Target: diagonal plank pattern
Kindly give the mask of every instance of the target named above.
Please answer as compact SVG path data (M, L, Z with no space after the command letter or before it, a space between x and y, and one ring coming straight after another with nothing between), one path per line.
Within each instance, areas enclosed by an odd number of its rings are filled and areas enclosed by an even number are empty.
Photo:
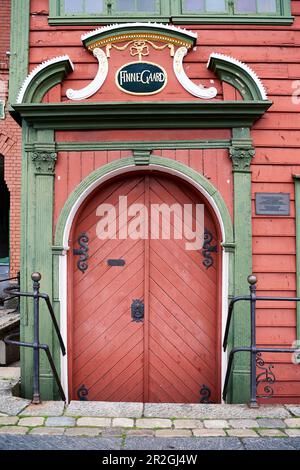
M97 236L96 229L100 217L95 214L100 203L111 204L117 209L120 196L127 196L128 204L144 204L148 210L148 227L151 227L151 208L153 204L185 205L205 204L200 195L187 185L172 177L161 176L154 171L149 177L141 174L116 179L95 192L79 213L73 235L74 248L80 233L87 232L89 236L89 266L84 275L79 271L74 257L72 273L73 277L72 344L72 398L77 400L77 391L83 383L89 390L88 399L104 401L133 401L193 403L200 401L200 389L204 383L210 388L212 401L219 401L218 385L219 375L218 278L218 256L214 254L214 265L208 269L204 268L201 250L186 251L186 238L179 239L174 217L171 215L171 238L167 240L164 225L159 226L160 234L159 239L119 239L119 229L124 230L124 213L116 212L115 220L117 228L116 238L103 240ZM143 299L145 306L144 322L133 322L131 318L131 304L134 299ZM215 244L217 240L217 232L210 210L205 205L205 225L213 235ZM125 260L125 266L107 266L108 258Z

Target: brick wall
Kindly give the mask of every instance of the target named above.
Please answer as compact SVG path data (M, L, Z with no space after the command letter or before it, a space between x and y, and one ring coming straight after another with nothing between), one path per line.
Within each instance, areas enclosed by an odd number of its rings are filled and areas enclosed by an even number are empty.
M0 31L0 99L5 100L6 106L5 119L0 120L0 154L4 156L5 180L10 192L11 207L10 208L10 257L11 275L15 275L19 269L20 263L20 200L21 178L21 131L19 127L11 117L7 111L8 90L9 80L9 56L6 54L10 47L10 0L1 0Z

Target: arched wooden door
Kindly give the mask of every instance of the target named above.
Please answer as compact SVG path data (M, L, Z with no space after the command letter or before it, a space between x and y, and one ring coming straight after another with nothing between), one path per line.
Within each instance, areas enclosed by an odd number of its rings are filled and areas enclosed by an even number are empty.
M69 330L69 350L71 354L69 369L71 398L76 400L84 388L88 390L87 400L196 403L201 401L200 391L204 384L211 392L210 400L217 403L220 399L220 341L218 287L220 269L218 233L210 208L205 205L206 250L186 250L186 238L179 239L174 230L175 218L171 217L170 240L165 227L160 227L159 239L152 239L151 218L156 210L154 204L182 207L187 204L194 208L206 202L196 190L177 178L152 172L148 175L142 174L128 175L103 186L91 196L79 213L73 229L73 249L79 249L78 240L82 234L88 234L88 268L82 272L78 266L79 256L74 253L71 273L72 280L69 319L72 326ZM117 209L111 218L109 228L116 227L115 238L99 239L100 221L104 221L99 208L103 204L110 204ZM136 299L142 301L144 308L144 321L133 321L133 303ZM133 203L145 206L143 224L139 213L139 224L136 216L129 215ZM125 196L127 203L128 218L126 217ZM129 236L125 234L126 219Z

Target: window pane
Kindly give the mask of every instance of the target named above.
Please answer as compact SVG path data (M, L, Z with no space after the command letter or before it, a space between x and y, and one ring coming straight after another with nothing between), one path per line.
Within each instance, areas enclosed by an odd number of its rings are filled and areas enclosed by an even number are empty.
M226 10L226 4L225 0L206 0L206 11L211 12L225 12Z
M237 0L236 3L236 11L239 13L255 13L256 11L256 0Z
M226 12L226 1L224 0L185 0L185 11L198 12Z
M142 12L156 12L156 0L137 0L137 11Z
M83 13L84 9L83 8L83 0L65 0L64 5L64 9L65 13L70 14L74 14Z
M104 0L85 0L85 13L102 13L103 11L103 4Z
M276 4L276 0L261 0L257 2L258 13L276 13L277 11Z
M135 4L134 0L117 0L116 11L119 12L125 11L128 12L135 11Z
M203 12L204 10L204 0L185 0L185 10L188 11L198 12L199 11Z

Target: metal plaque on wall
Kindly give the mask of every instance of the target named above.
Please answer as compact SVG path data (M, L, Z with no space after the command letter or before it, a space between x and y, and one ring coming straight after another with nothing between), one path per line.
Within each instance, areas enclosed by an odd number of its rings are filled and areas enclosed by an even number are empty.
M139 61L141 62L134 62L126 64L119 69L116 74L116 83L119 89L127 93L135 95L150 95L158 93L163 90L167 83L167 72L159 65L149 62Z
M256 215L265 215L286 216L290 215L290 193L255 193L255 199Z

